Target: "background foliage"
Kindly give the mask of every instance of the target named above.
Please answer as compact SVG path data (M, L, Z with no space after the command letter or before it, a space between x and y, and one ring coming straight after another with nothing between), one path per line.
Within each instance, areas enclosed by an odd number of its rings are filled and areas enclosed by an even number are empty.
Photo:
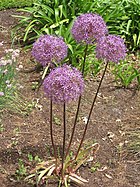
M32 6L32 5L34 1L35 0L0 0L0 10L8 8L15 8L19 7Z
M52 0L54 1L46 0L37 0L34 2L32 7L28 7L20 10L30 14L27 16L19 16L20 19L18 27L17 25L18 30L21 30L21 26L24 30L25 35L21 37L25 43L30 41L38 37L38 35L47 33L51 34L55 33L63 36L68 39L68 44L71 40L70 31L69 33L74 18L82 13L91 12L100 14L104 19L107 24L110 33L120 35L125 39L126 43L130 50L135 50L139 49L140 43L140 22L139 24L140 16L140 0L113 0L115 1L103 0L98 1L96 0L86 0L86 4L84 0L74 0L76 1L68 0Z

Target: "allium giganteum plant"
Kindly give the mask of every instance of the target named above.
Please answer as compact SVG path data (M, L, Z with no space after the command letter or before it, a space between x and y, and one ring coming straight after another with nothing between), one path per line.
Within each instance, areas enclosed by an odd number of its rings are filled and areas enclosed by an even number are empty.
M50 100L50 132L52 145L54 153L54 159L39 164L36 169L32 171L33 173L28 178L33 177L38 175L37 185L42 183L42 181L46 181L52 177L56 178L59 182L60 187L63 183L67 187L69 182L73 182L81 186L88 181L82 178L76 174L77 169L84 163L87 162L94 148L94 154L99 147L98 142L84 149L82 147L90 119L100 87L102 82L109 62L119 63L119 61L124 59L126 55L126 48L123 40L118 36L108 34L108 30L104 21L102 17L96 14L87 13L79 16L75 21L71 30L72 35L75 40L82 45L85 45L85 48L82 68L81 72L75 68L71 67L70 65L64 64L57 67L52 70L49 75L45 77L43 85L45 94ZM81 99L84 87L84 69L85 69L88 46L93 44L97 46L95 50L97 59L103 60L105 64L104 70L91 106L85 127L80 142L79 146L77 150L74 154L73 159L69 155L71 146L75 130L81 102ZM52 36L48 35L44 35L39 38L33 45L32 53L35 59L41 63L45 67L52 64L52 63L57 64L61 62L67 55L67 46L61 37ZM62 158L59 158L57 155L53 134L52 113L53 113L52 108L53 103L57 104L63 107L63 133ZM78 102L77 109L71 135L68 145L66 149L65 137L66 139L66 105L67 103L77 99L78 97Z

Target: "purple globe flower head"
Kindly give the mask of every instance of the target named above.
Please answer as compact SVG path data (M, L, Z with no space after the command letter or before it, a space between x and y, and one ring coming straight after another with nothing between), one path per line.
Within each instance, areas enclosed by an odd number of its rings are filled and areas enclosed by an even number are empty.
M32 53L33 57L44 66L46 66L50 63L58 63L62 61L67 55L67 50L68 48L66 44L63 40L62 38L50 35L43 35L33 44Z
M81 42L82 43L91 44L96 40L97 40L101 37L107 34L108 32L108 30L104 21L102 17L96 14L88 13L80 15L77 19L76 19L72 28L72 34L75 40L79 43Z
M119 61L124 59L126 55L126 51L127 51L126 47L124 43L124 40L118 36L114 35L109 35L105 37L102 37L98 42L96 48L96 57L99 59L103 59L109 62L109 61L117 63L119 63Z
M52 101L59 104L64 102L68 102L74 100L75 100L82 94L84 87L84 81L81 72L75 68L72 68L71 66L64 64L63 66L53 69L50 73L45 79L43 84L45 93L48 98L52 99Z

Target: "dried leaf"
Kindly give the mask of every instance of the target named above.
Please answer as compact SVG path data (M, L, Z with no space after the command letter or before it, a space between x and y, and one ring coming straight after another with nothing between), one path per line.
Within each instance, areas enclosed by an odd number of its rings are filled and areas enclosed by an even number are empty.
M39 184L40 181L44 175L48 172L49 173L51 169L54 165L55 164L52 165L44 170L40 172L40 174L38 178L37 184ZM48 174L47 173L47 175L48 175Z
M48 173L47 176L51 176L51 175L55 169L55 166L51 168ZM54 163L54 165L55 165L55 164Z
M89 181L79 176L74 173L72 173L69 175L75 178L76 178L82 182L87 183Z
M112 176L107 174L104 175L108 178L111 179L112 179Z

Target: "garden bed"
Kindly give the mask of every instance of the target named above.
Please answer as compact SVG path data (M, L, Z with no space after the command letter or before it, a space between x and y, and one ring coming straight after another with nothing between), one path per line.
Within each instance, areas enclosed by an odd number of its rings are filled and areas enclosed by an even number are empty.
M99 143L100 147L93 162L81 167L78 172L82 177L89 180L89 183L84 186L90 187L140 187L140 181L139 174L140 170L140 162L139 164L140 153L136 146L138 140L140 129L139 130L140 118L140 92L133 87L130 89L116 88L113 77L109 71L108 71L103 82L88 129L86 136L87 143L95 142ZM23 187L34 186L24 182L24 174L29 171L32 167L32 163L36 161L33 158L45 160L50 156L51 144L49 130L49 102L45 96L42 88L37 92L32 89L33 87L32 80L37 79L41 75L38 73L27 73L19 72L18 80L22 86L21 91L27 99L27 101L31 101L35 103L35 106L27 116L5 111L1 111L2 120L0 122L3 129L0 133L0 181L1 187ZM90 76L86 78L86 87L82 102L82 108L80 112L72 149L73 151L78 144L80 138L83 132L84 126L84 119L88 114L92 99L94 97L100 76L100 75L95 79L94 77ZM11 14L15 14L15 10L9 9L0 12L0 41L4 44L0 49L0 55L2 58L5 49L11 48L10 28L16 23L16 19L11 17ZM59 111L54 107L56 115L54 119L54 124L55 144L59 147L61 155L61 148L62 140L61 111ZM76 103L72 103L69 107L67 114L67 141L70 136L76 108ZM35 65L31 62L30 51L25 52L22 48L17 66L22 63L23 68L27 69ZM58 185L54 183L52 183L47 186L54 187ZM18 48L20 46L14 46ZM26 167L26 172L24 170Z

